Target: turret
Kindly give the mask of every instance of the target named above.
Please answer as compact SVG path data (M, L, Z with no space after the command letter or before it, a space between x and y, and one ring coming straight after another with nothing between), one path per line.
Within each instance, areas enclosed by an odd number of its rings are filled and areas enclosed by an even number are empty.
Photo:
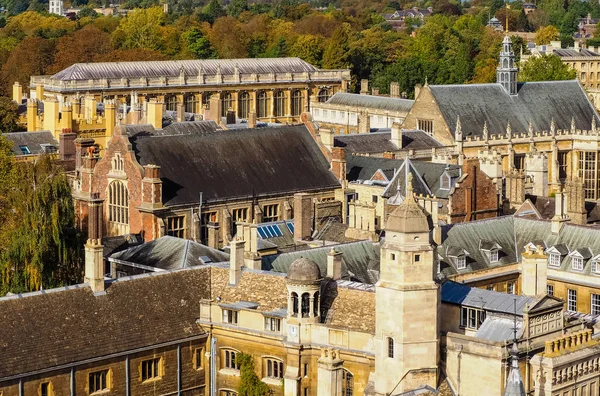
M504 37L500 54L499 65L497 69L497 83L502 85L505 90L511 95L517 95L517 70L515 63L515 56L513 51L512 42L508 35Z

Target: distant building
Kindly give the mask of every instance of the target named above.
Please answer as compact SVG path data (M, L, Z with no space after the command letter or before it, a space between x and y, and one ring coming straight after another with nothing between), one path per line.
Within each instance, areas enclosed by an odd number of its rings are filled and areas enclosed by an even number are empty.
M494 30L503 31L504 29L504 28L502 24L496 17L492 17L488 22L487 26L496 29Z
M537 10L537 5L533 3L523 3L523 9L526 15L527 15Z
M64 14L63 5L63 0L50 0L49 3L49 13L51 14L55 14L61 16L65 15Z

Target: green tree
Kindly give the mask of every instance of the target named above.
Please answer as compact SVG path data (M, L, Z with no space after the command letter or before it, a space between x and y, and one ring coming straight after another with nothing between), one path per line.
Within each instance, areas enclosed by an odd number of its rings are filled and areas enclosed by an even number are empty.
M138 9L131 13L121 20L119 27L112 35L113 40L119 47L127 49L138 48L143 48L156 50L160 48L162 39L160 28L164 21L165 15L162 8L158 7L152 7L147 9Z
M316 36L310 35L301 35L290 48L289 55L294 57L298 57L315 66L320 66L323 53L322 43L322 39Z
M535 44L540 45L549 44L551 41L558 40L560 36L558 29L554 26L550 25L541 28L536 32L535 39Z
M193 28L183 33L182 37L185 41L187 45L188 52L198 59L203 59L216 58L217 54L215 50L212 46L210 42L202 33L199 28Z
M233 17L236 18L243 12L248 10L248 1L246 0L232 0L230 4L228 5L226 10L228 15Z
M347 67L349 64L350 48L349 41L350 43L351 28L350 24L344 23L335 30L327 46L324 51L323 58L323 67L329 69L338 69Z
M13 132L17 130L17 123L19 119L18 110L18 105L8 97L2 96L0 98L0 133Z
M202 19L212 24L220 17L224 16L225 14L222 4L220 0L211 0L202 10Z
M255 371L255 362L251 355L244 353L238 353L235 358L235 363L240 366L240 381L238 387L238 396L266 396L270 394L269 387L263 382L259 378Z
M564 80L571 80L576 78L576 71L566 64L562 62L560 58L554 55L543 55L541 56L531 56L522 66L519 75L519 79L522 81L541 81Z
M4 137L0 137L0 216L3 226L0 232L0 295L9 291L21 292L75 283L81 280L81 266L82 262L81 247L84 238L75 228L75 215L69 182L62 168L56 165L49 156L40 156L33 162L15 163L10 156L10 145Z

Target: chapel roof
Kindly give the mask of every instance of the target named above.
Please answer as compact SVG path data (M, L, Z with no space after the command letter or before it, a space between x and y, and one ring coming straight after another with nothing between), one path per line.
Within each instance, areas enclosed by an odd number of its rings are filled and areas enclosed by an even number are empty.
M327 104L347 106L355 107L363 109L375 109L402 112L408 112L414 103L414 100L372 95L357 94L342 92L336 92L332 97L327 100Z

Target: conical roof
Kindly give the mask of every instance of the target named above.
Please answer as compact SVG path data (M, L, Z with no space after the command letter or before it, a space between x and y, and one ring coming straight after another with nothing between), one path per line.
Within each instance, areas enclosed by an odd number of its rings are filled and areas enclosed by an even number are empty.
M402 202L397 208L393 210L387 220L385 230L388 231L404 233L425 233L430 231L429 221L427 215L419 205L415 199L412 187L412 174L409 173L408 178L408 182L406 198Z
M507 379L505 388L504 392L504 396L524 396L526 395L523 382L520 371L518 365L518 353L517 344L516 340L515 340L511 349L511 366L509 374Z

